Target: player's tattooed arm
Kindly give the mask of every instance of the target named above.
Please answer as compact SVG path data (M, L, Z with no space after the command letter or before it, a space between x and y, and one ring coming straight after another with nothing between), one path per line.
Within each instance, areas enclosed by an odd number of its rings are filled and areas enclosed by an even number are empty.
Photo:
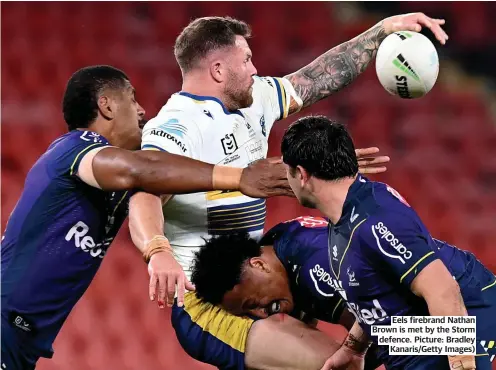
M431 31L441 44L445 44L448 38L447 34L441 27L445 22L444 20L431 18L422 13L411 13L388 17L357 37L330 50L300 70L285 77L290 80L303 103L304 108L340 90L355 80L359 74L363 72L375 56L382 41L390 34L397 31L411 31L420 32L423 27L427 28ZM289 114L293 113L302 108L292 98Z
M323 99L344 88L352 82L364 71L375 56L380 44L387 35L382 22L380 22L369 30L351 40L344 43L328 51L303 68L296 72L285 77L291 82L296 92L303 102L303 107L306 107ZM290 114L299 108L293 100L290 109Z

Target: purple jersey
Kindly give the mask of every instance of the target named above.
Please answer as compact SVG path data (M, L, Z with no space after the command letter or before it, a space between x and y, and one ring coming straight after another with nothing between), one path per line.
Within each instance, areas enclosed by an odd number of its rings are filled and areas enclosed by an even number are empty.
M273 245L277 256L284 265L288 275L295 305L293 316L300 316L304 314L309 317L332 323L337 323L345 306L342 298L334 289L332 285L332 277L330 272L327 240L328 236L328 223L325 219L314 217L304 216L277 225L267 232L261 241L261 245Z
M494 282L494 277L472 254L462 251L443 242L433 239L416 213L398 193L386 184L370 181L360 175L350 188L343 209L341 219L334 225L330 224L329 231L328 247L332 277L331 284L340 294L364 331L368 333L372 340L377 340L376 336L370 336L371 325L389 325L392 316L411 316L430 315L425 301L411 292L410 285L415 278L430 262L439 259L446 265L454 277L459 282L467 309L484 303L483 288ZM405 368L416 356L386 356L385 361L386 368Z
M24 350L36 356L52 357L52 344L67 317L76 303L87 289L96 273L109 246L127 216L129 192L105 192L86 184L76 176L81 159L92 149L109 145L106 139L96 133L88 131L72 131L57 139L39 159L28 173L23 192L9 219L1 245L1 278L2 334L16 338Z

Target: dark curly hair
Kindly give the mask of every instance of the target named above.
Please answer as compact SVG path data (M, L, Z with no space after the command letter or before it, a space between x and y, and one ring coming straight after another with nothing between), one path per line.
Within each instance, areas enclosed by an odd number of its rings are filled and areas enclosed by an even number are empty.
M196 288L196 293L197 297L207 302L214 304L219 304L222 300L225 293L233 289L234 286L240 283L241 275L245 262L251 258L260 256L262 252L260 244L245 233L234 233L232 234L215 237L208 240L205 245L197 252L193 263L192 282Z

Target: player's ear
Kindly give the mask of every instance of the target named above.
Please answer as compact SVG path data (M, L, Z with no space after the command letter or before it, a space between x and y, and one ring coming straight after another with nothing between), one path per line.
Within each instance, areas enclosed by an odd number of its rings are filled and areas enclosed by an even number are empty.
M216 82L221 83L225 80L227 72L224 67L225 62L224 64L220 59L214 59L210 64L210 73L212 77Z
M297 176L296 177L301 183L302 188L309 180L311 176L310 175L302 166L298 165L296 169Z
M270 270L271 270L269 265L263 258L259 257L252 257L251 259L250 257L249 263L250 267L258 269L264 272L270 272Z
M102 116L108 120L112 120L114 118L115 114L115 108L112 103L111 99L107 96L103 95L98 98L98 103L97 101L99 111Z

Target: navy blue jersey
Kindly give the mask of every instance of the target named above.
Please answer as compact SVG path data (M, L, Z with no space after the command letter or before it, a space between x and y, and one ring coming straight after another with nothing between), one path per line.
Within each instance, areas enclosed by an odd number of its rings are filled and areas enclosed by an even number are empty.
M471 253L465 252L432 238L417 214L397 192L386 184L369 181L359 175L349 190L343 209L342 218L334 225L330 224L328 244L333 287L339 292L363 329L373 341L378 338L370 335L371 325L389 325L392 316L430 315L425 301L411 292L410 285L423 268L436 259L440 259L448 268L460 285L467 308L487 305L482 290L493 283L495 278ZM385 361L386 368L404 368L415 356L388 356Z
M39 159L28 173L23 192L9 220L1 245L1 287L2 333L7 330L9 336L21 338L22 347L36 356L51 357L53 341L73 307L87 289L98 269L107 250L127 215L129 192L106 192L88 185L78 178L76 174L81 160L87 152L95 148L109 145L104 137L89 131L73 131L57 139Z
M332 277L330 273L327 241L328 237L328 222L322 218L306 216L284 222L277 225L267 232L261 241L261 245L273 245L276 255L283 264L287 272L291 286L295 307L293 315L298 316L304 315L331 323L338 323L345 306L342 298L334 289L332 285Z

